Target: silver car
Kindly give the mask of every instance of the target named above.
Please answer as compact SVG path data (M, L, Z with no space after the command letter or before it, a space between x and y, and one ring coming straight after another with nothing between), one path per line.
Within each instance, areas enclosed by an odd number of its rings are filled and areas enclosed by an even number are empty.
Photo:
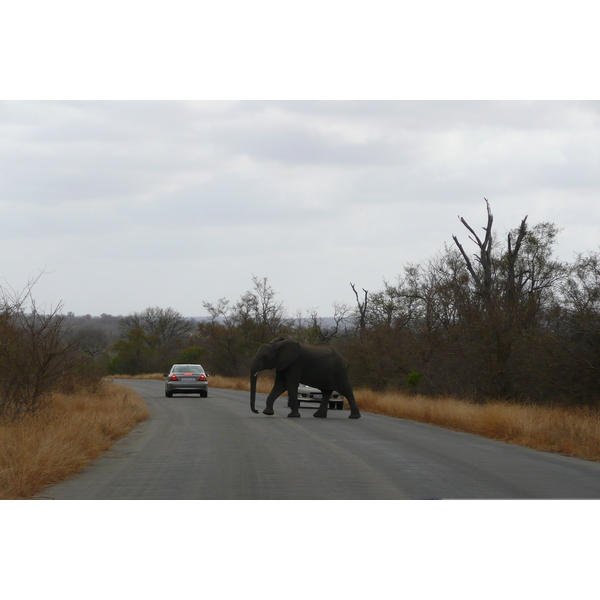
M302 384L300 384L298 388L298 403L300 407L302 402L320 403L322 398L322 393L319 389ZM334 391L331 395L327 406L331 409L335 408L341 411L344 407L344 396Z
M165 382L165 397L172 397L174 393L197 393L202 397L208 397L208 378L202 366L198 364L174 364L169 373L163 374L167 379Z

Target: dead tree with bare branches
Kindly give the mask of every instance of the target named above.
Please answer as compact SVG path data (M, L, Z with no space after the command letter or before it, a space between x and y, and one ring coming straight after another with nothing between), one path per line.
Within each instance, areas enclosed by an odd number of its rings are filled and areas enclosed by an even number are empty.
M367 323L367 316L369 295L368 291L363 288L364 296L362 302L354 284L350 283L356 297L357 305L357 319L359 330L359 335L362 340L366 327Z
M510 391L510 363L515 344L531 324L539 309L541 287L536 284L526 289L526 284L537 277L544 261L542 254L538 253L538 258L532 257L533 248L550 244L557 230L552 224L542 224L536 227L534 232L529 232L526 215L518 228L508 233L506 249L502 252L495 243L493 231L493 216L488 200L484 198L487 209L487 222L482 240L462 216L458 218L470 233L469 239L477 246L478 251L475 257L478 264L474 265L456 236L452 237L462 256L473 283L476 295L481 299L479 307L470 314L469 323L478 330L480 338L491 351L487 354L489 359L488 364L501 395L508 395ZM546 260L546 267L553 266ZM535 268L531 265L537 260Z

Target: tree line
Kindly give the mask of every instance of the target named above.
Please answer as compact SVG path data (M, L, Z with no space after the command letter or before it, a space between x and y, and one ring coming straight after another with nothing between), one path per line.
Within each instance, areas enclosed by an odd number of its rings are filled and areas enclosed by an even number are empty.
M122 319L122 338L113 348L111 370L129 368L139 371L185 359L203 362L208 371L228 376L245 376L258 345L279 335L310 343L325 342L337 345L350 362L354 385L378 389L403 389L430 395L453 395L480 401L493 398L522 401L596 404L600 391L600 252L578 253L572 262L560 261L555 254L559 226L547 221L530 225L527 216L503 237L496 234L491 206L485 199L486 217L481 227L475 227L462 218L463 235L454 235L434 256L418 264L405 264L394 283L384 281L382 288L371 292L350 281L356 305L335 304L332 319L322 319L315 310L290 316L266 278L253 277L251 289L234 302L223 298L214 303L202 302L208 318L195 324L170 310L169 318L180 322L166 333L155 322L159 308Z
M384 283L383 289L357 298L358 331L346 342L349 355L363 384L379 389L404 387L432 395L447 394L479 400L494 398L539 402L596 403L600 390L600 254L594 251L577 255L571 264L558 260L554 253L559 228L554 223L542 222L530 227L526 218L503 239L494 234L492 209L486 199L487 219L480 235L465 219L461 218L468 241L453 235L453 243L422 264L407 264L394 284Z
M548 221L530 225L527 216L503 237L496 234L491 206L485 199L487 214L482 226L476 228L462 218L463 235L456 235L434 256L418 264L406 264L393 284L384 280L382 290L368 291L350 281L356 305L335 304L333 318L323 319L314 310L290 316L266 278L253 277L251 289L234 302L224 298L214 303L202 303L208 318L181 331L178 358L192 357L206 364L207 370L224 375L246 375L257 346L279 335L310 343L323 342L336 344L349 360L355 385L378 389L404 389L430 395L453 395L480 401L492 398L522 401L596 404L600 393L600 252L578 253L572 262L561 261L554 255L560 227ZM125 339L118 343L133 350L135 336L148 336L147 351L155 348L154 356L158 361L168 347L149 323L140 329L138 320L123 320ZM175 345L169 350L171 359L175 359Z
M503 237L496 235L491 207L485 199L487 214L482 227L474 227L462 217L463 234L451 238L434 256L418 264L405 264L393 284L385 280L380 290L371 291L349 281L356 304L335 303L331 318L323 318L313 309L290 316L266 278L252 277L252 287L235 302L222 297L216 303L202 302L206 317L199 320L187 318L172 308L153 307L122 317L85 318L83 322L62 316L58 310L44 316L34 309L24 310L25 299L32 300L30 287L21 298L5 296L0 312L0 408L22 404L21 411L33 403L22 398L42 397L66 372L98 378L105 374L135 374L167 371L174 362L200 362L208 372L228 376L248 376L250 363L259 345L280 335L305 342L335 344L348 358L354 385L380 390L398 389L430 395L452 395L479 401L490 399L596 405L600 396L600 252L578 253L571 262L560 261L554 254L559 228L549 221L530 225L527 216ZM30 392L24 393L15 374L25 372Z

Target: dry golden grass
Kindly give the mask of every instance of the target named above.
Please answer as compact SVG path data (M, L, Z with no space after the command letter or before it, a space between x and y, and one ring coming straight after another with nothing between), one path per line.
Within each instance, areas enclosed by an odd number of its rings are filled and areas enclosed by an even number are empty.
M362 411L370 412L432 424L451 429L470 433L539 450L554 452L600 462L600 413L594 409L579 408L575 409L551 408L529 405L519 405L502 402L478 404L451 398L431 398L393 393L376 393L370 390L356 390L355 396Z
M250 391L250 377L223 377L216 375L209 377L209 385L216 388L232 389L242 391ZM266 374L264 375L259 375L257 382L257 392L269 394L273 386L274 380L272 376Z
M600 412L584 408L573 409L551 408L529 405L519 405L502 402L479 404L452 398L432 398L395 392L384 393L360 388L355 393L356 400L362 411L427 423L455 430L474 434L539 450L548 451L600 462ZM229 378L214 375L209 378L209 386L246 391L250 390L250 377ZM257 387L258 393L269 393L273 384L272 374L259 375ZM161 374L138 376L142 378L164 379Z
M37 414L26 417L15 422L0 422L0 499L19 499L32 497L45 487L68 478L95 459L118 439L124 436L137 424L149 417L149 411L140 397L128 388L105 382L96 394L65 395L55 394L47 408Z

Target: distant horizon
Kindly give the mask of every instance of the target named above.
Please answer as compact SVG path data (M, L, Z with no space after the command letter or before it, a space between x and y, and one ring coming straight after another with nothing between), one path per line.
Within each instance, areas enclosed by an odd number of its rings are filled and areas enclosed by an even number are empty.
M104 313L97 315L86 314L80 315L70 313L61 313L61 315L67 318L88 319L114 318L115 319L122 318L139 311L133 311L132 313L115 315ZM208 321L212 319L209 315L205 316L187 316L182 314L183 319L199 321ZM334 321L334 316L327 316L323 317L319 316L318 318L323 321ZM299 317L284 316L283 320L292 320L297 321ZM302 317L302 321L310 321L310 317ZM351 315L342 320L347 321L351 319ZM214 320L221 320L225 317L218 317Z

